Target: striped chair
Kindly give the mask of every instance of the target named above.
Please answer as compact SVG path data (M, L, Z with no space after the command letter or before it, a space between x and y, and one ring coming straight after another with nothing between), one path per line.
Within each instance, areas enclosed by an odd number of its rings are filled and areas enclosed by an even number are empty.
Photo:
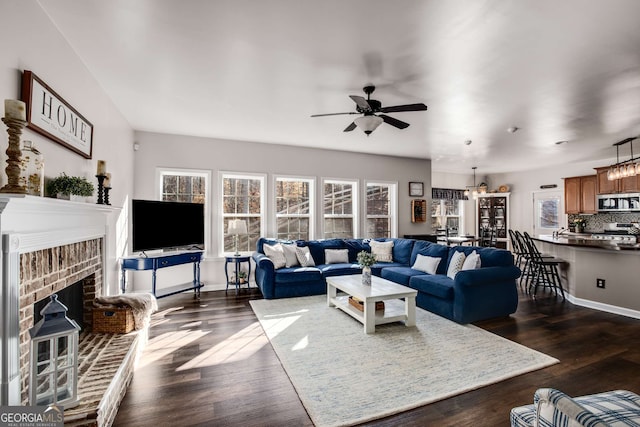
M640 396L630 391L620 390L572 398L560 391L550 388L541 388L536 391L534 397L534 404L511 409L510 418L512 427L603 427L640 426Z

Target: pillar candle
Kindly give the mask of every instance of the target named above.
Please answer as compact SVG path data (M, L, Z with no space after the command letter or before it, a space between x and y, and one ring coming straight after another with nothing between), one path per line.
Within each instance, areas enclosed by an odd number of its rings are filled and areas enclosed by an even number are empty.
M110 188L111 186L110 181L111 177L111 173L106 173L106 177L103 183L103 186L107 188Z
M5 119L16 119L26 121L26 105L23 101L7 99L4 101L5 111Z
M98 160L97 165L97 175L105 175L106 173L106 161L102 160Z

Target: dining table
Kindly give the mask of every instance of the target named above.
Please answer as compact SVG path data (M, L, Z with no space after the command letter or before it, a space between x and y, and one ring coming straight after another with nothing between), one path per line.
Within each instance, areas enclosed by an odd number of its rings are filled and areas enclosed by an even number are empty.
M459 236L450 236L446 237L446 241L448 246L455 245L465 245L463 244L473 245L477 240L476 236L470 235L463 235Z

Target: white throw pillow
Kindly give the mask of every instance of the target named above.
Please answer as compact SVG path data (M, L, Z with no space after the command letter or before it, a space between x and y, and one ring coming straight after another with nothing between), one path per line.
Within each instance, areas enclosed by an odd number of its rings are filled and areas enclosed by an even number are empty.
M278 244L272 245L263 244L263 249L266 256L271 260L274 265L274 269L278 269L286 266L286 260L282 246L279 242Z
M344 263L348 263L348 249L325 249L325 263L327 264Z
M475 250L472 253L467 256L462 266L461 270L469 270L476 269L481 267L481 263L480 256Z
M436 274L437 268L442 258L426 256L421 254L418 254L413 266L412 267L413 269L428 273L429 274Z
M376 262L393 262L392 252L393 248L393 241L388 241L382 242L371 240L369 244L371 248L371 253L375 255L376 259Z
M299 262L302 267L308 267L315 266L314 260L310 252L309 247L306 246L302 247L296 246L296 255Z
M465 253L458 251L453 254L447 272L447 276L451 278L451 279L455 279L455 275L461 270L463 265L466 258Z
M282 246L284 253L286 261L286 266L287 268L299 265L299 262L297 258L296 249L296 245L294 244L282 244Z

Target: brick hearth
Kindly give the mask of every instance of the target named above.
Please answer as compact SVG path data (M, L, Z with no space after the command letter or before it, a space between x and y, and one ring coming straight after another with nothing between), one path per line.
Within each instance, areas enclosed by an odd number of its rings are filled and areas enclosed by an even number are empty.
M140 356L147 339L147 329L127 334L100 334L82 333L80 337L78 374L79 378L78 389L79 406L65 411L65 427L94 426L110 426L115 418L120 403L132 378L136 361Z

